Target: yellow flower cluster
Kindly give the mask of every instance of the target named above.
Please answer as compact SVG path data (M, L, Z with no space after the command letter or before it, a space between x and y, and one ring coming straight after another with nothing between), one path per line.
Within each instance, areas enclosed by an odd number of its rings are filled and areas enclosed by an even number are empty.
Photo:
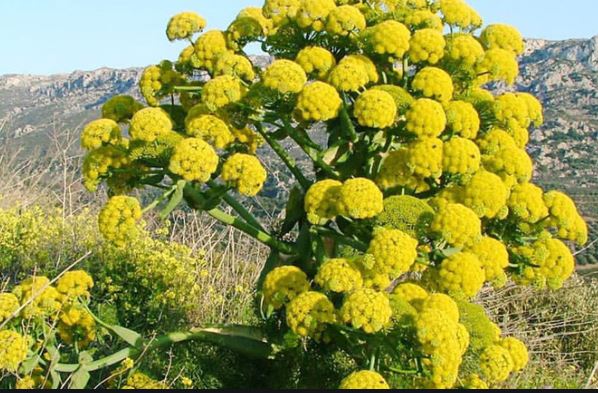
M480 128L480 118L478 113L472 104L464 101L452 101L447 104L445 108L448 128L456 134L464 138L470 139L474 140L477 136Z
M438 178L442 175L443 157L443 144L441 140L436 138L423 138L407 145L405 158L407 167L411 173L421 178Z
M330 300L323 294L319 292L308 291L300 294L296 297L287 305L286 312L286 322L290 329L295 333L303 337L310 337L318 341L327 338L323 336L328 324L336 323L336 315L334 306Z
M381 228L375 232L372 240L369 245L368 251L375 259L375 269L377 272L397 277L404 273L408 272L410 268L414 263L417 256L417 251L418 241L400 230Z
M250 82L255 78L255 72L252 63L247 57L230 52L226 52L217 58L214 67L214 75L217 76L226 75L236 77L245 81Z
M242 97L242 89L240 81L234 77L229 75L222 75L210 80L203 86L202 95L202 101L211 111L215 111L228 105L239 101Z
M501 287L506 284L507 278L505 271L509 264L509 255L506 246L500 241L484 235L481 240L466 250L469 252L476 255L481 263L485 275L485 279L490 282L496 287Z
M439 267L434 269L429 269L423 274L427 274L429 279L434 287L440 291L445 292L454 297L459 298L472 298L480 291L486 279L485 274L479 259L476 255L468 252L459 252L443 260Z
M477 63L476 68L478 75L477 81L481 84L483 84L494 81L503 81L511 86L514 82L519 74L519 66L516 57L512 52L502 49L491 49L486 51L482 60Z
M334 0L302 0L294 19L301 28L310 28L317 32L324 30L327 18L331 11L335 9L336 5Z
M10 293L0 293L0 323L4 322L4 321L13 316L13 314L17 311L20 306L18 298L14 294Z
M340 96L335 88L324 82L317 81L305 86L298 97L295 109L296 116L301 120L306 121L327 121L338 117L342 102Z
M551 191L544 194L544 201L550 215L548 226L555 227L560 238L576 242L580 245L584 245L588 240L588 228L586 223L578 211L572 199L565 194L557 191Z
M425 201L409 195L397 195L384 199L384 211L376 217L376 225L387 228L400 230L412 237L416 239L420 236L425 229L426 224L430 221L434 214L433 210Z
M391 20L387 20L369 28L363 33L363 40L366 46L366 50L374 54L381 55L387 55L397 59L402 59L409 49L411 34L406 26L399 22Z
M395 102L397 109L397 115L403 116L414 102L414 98L410 95L408 91L398 86L392 85L377 85L372 87L373 90L379 90L384 91L391 95Z
M17 332L10 330L0 330L0 370L11 372L16 372L20 365L26 358L29 346L27 338Z
M304 199L304 210L306 211L308 220L313 224L322 225L338 215L337 202L342 183L335 180L327 179L317 182L311 186L307 192Z
M462 384L462 388L467 389L471 389L484 390L489 389L489 385L483 380L481 378L478 374L469 374L464 380Z
M354 372L343 379L340 384L339 389L385 389L391 389L386 381L381 375L373 371L363 370L361 371Z
M273 269L266 277L262 288L265 303L275 309L280 309L283 305L297 297L300 294L309 290L310 286L305 273L300 269L294 266L284 266Z
M108 146L104 146L92 151L85 157L82 170L84 183L85 187L90 191L95 191L100 183L102 178L109 174L110 169L115 169L122 168L129 164L129 160L124 152L118 148L110 145Z
M512 26L503 24L493 24L488 26L481 32L480 39L481 43L488 49L493 49L497 48L511 51L518 55L523 53L524 49L524 43L520 32Z
M168 24L166 33L169 40L171 41L191 38L194 34L203 30L206 25L206 20L199 15L193 12L184 12L176 15L171 18Z
M173 173L181 176L188 181L198 181L204 183L208 181L217 168L219 160L218 156L212 147L206 142L198 138L186 138L176 145L170 160L169 169Z
M201 35L196 41L192 48L190 60L195 67L200 68L204 68L209 71L213 70L217 59L223 54L229 50L227 46L226 36L222 31L216 30L211 30Z
M85 348L96 339L96 324L93 316L80 306L73 305L65 309L61 313L57 329L60 337L66 344L76 344L78 348Z
M508 377L514 365L513 361L508 350L500 345L490 345L484 349L479 358L479 365L482 374L487 381L491 383L496 383L505 381Z
M393 97L388 93L381 90L376 90L372 89L361 94L355 102L354 110L354 114L358 122L361 126L381 129L390 127L394 124L397 113L397 108Z
M525 150L513 146L499 149L495 153L482 155L482 164L485 169L500 176L510 189L518 183L525 183L531 180L533 172L533 164L531 159Z
M448 37L447 42L445 57L467 68L470 68L474 66L483 59L485 54L484 49L478 40L474 37L468 34L453 34Z
M443 31L444 26L442 21L439 16L428 9L417 9L406 13L402 19L402 22L406 25L412 30L428 28L434 29L439 31Z
M277 91L282 94L293 93L300 93L307 81L307 77L302 67L298 64L292 61L283 59L274 61L264 72L262 79L265 86Z
M150 106L159 106L158 94L162 89L163 86L161 82L161 70L159 66L153 65L145 68L143 72L139 82L141 93L142 95Z
M383 209L383 194L373 181L365 178L354 178L346 181L340 188L337 203L337 210L340 215L356 219L365 219L372 218L379 214Z
M359 289L349 294L345 299L339 313L340 319L345 323L349 324L356 329L360 329L369 334L380 331L390 323L392 312L389 299L386 293L376 291L372 289L365 288Z
M328 82L338 90L345 92L357 91L366 86L368 83L378 81L378 76L375 67L371 69L371 61L364 56L360 57L354 56L345 57L333 68L328 77Z
M575 260L569 248L562 242L556 239L549 238L547 239L541 239L530 245L517 248L516 253L529 260L532 266L525 266L521 275L514 277L517 282L526 285L532 285L541 288L548 287L552 289L557 289L561 288L564 282L573 274L575 266Z
M331 52L322 47L310 46L311 47L306 47L300 50L296 57L295 62L300 65L307 74L316 76L319 79L326 79L329 73L336 64L336 60Z
M473 9L463 0L439 0L438 4L441 12L444 16L444 20L447 24L457 26L463 29L466 29L478 27L482 25L482 20L478 13Z
M118 246L126 246L128 242L137 237L139 233L139 229L137 225L142 216L142 212L141 207L137 199L126 196L113 196L107 203L101 211L99 215L98 222L100 231L104 238Z
M533 224L547 217L549 213L544 201L543 194L543 190L539 187L530 183L525 183L521 184L518 184L513 187L508 201L508 206L513 214L514 214L524 222Z
M300 4L300 0L266 0L263 7L263 12L265 17L272 19L274 25L281 25L289 19L294 18L298 11Z
M220 149L226 148L229 145L235 140L234 136L225 122L216 116L210 115L203 115L195 116L194 112L190 111L185 121L186 131L189 136L200 138Z
M118 123L129 121L137 111L143 108L143 105L130 96L115 96L105 102L102 108L102 118L112 120Z
M468 139L458 137L454 137L444 143L443 154L443 171L447 173L467 175L477 172L480 167L481 161L481 155L479 149L475 143Z
M159 390L165 390L169 388L164 382L158 381L153 379L147 375L139 371L135 371L134 373L127 378L126 383L123 387L123 389L136 389Z
M508 350L512 360L513 360L513 364L512 371L518 372L522 370L527 364L529 360L529 356L527 348L523 342L513 337L508 337L501 339L499 345Z
M437 138L445 129L447 124L447 118L444 110L441 104L433 100L423 98L425 99L419 99L413 102L406 115L407 122L406 126L407 130L415 134L419 137Z
M411 85L413 90L420 93L425 97L432 98L441 102L447 102L451 100L453 96L454 90L452 79L448 73L440 68L432 67L425 67L418 72L414 77Z
M21 305L27 305L22 309L20 317L27 319L42 317L53 316L61 309L61 296L55 287L51 286L49 278L42 276L33 276L24 280L18 285L14 287L12 292L18 299Z
M341 258L334 258L326 261L319 267L317 275L315 277L315 281L319 286L328 291L339 293L348 293L361 288L363 285L363 279L360 271L356 265L349 260Z
M106 144L116 145L121 139L121 133L120 128L114 120L106 119L99 119L93 121L86 125L81 134L81 146L88 150L92 150L97 149Z
M507 202L509 195L509 191L499 176L484 170L480 170L474 174L471 178L456 194L456 201L468 207L472 210L481 218L496 218L494 217L504 218L508 213Z
M256 7L247 7L239 12L236 18L229 26L227 30L227 35L228 43L231 49L240 50L247 42L265 37L273 31L273 24L272 20L265 17L262 8Z
M165 134L173 130L173 126L172 121L166 112L159 108L146 108L136 112L131 121L129 132L132 140L138 140L148 142L154 142L158 136Z
M428 298L429 294L425 289L418 285L410 282L405 282L396 286L393 290L392 294L397 296L401 298L410 303L415 304L420 303L424 301Z
M258 158L252 155L237 153L227 159L222 168L221 178L226 182L234 185L238 192L247 196L255 196L260 192L267 178L267 173Z
M446 42L441 32L435 29L425 29L417 30L410 39L409 59L415 63L426 62L432 65L436 64L444 57Z
M94 282L91 276L86 272L82 270L77 270L73 271L69 271L60 277L56 283L56 290L68 299L75 299L79 297L89 298L90 294L89 290L94 286Z
M448 203L444 203L439 206L430 227L431 232L438 234L451 245L455 247L461 247L473 245L481 239L481 222L477 215L470 209L460 204Z
M327 17L325 29L329 33L335 35L346 36L358 33L366 28L366 20L364 16L357 7L349 5L341 5L330 11Z

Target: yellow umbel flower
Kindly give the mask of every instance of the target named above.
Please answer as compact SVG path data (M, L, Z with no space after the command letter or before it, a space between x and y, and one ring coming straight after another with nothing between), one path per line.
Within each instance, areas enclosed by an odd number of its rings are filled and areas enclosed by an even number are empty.
M365 178L348 179L342 186L339 191L339 196L337 202L337 207L339 214L348 217L358 219L363 219L372 218L379 214L383 209L383 194L373 181Z
M524 101L527 108L527 113L530 123L537 127L543 124L544 120L543 109L542 105L538 99L532 95L528 93L515 93L517 97Z
M527 364L529 360L529 356L527 348L524 343L516 338L512 337L507 337L500 340L499 345L504 348L507 349L513 361L513 367L511 371L517 372L523 370Z
M368 90L359 96L355 103L354 110L354 114L359 124L364 127L377 128L387 128L393 125L395 121L397 110L393 97L388 93L381 90Z
M530 126L531 120L528 111L528 102L520 96L513 93L505 93L495 98L493 109L497 123L505 129L509 129L515 126L526 128Z
M442 33L443 29L443 23L440 17L428 9L420 9L413 11L409 12L405 15L401 21L408 27L413 31L415 30L428 28L436 30Z
M384 160L376 181L381 188L385 190L396 187L404 187L419 192L429 190L429 185L421 177L414 175L414 172L408 165L411 155L410 151L406 148L400 148L399 150L390 152ZM441 167L442 155L441 152L438 161L438 166ZM439 142L441 147L441 140Z
M75 306L73 305L62 311L60 317L57 329L60 337L66 344L76 344L80 348L85 348L96 339L96 324L92 315L80 306Z
M76 270L67 272L57 280L55 289L68 299L73 299L80 297L89 298L90 295L89 290L94 286L94 282L91 276L86 272L82 270Z
M323 294L319 292L308 291L300 294L296 297L287 305L286 314L286 322L290 329L295 333L303 337L310 337L318 341L327 338L323 336L328 324L336 323L336 318L334 306L330 300Z
M474 139L477 137L480 126L480 118L478 113L471 103L463 101L452 101L447 104L445 108L448 128L456 134L468 139Z
M235 77L228 75L223 75L210 80L204 86L202 92L202 101L211 111L215 111L232 103L239 101L242 97L242 90L240 81Z
M523 270L522 275L513 277L516 282L526 285L533 285L542 288L547 286L551 289L557 289L561 288L564 282L573 274L575 267L575 260L569 248L562 242L556 239L541 239L530 245L517 248L515 252L529 260L533 266L526 266Z
M340 313L340 317L344 323L351 324L352 328L360 329L369 334L377 332L381 330L390 323L392 312L387 294L366 288L357 290L349 294L344 301Z
M470 209L460 204L447 203L440 205L429 229L433 232L438 234L451 245L455 247L462 247L472 245L481 239L481 222L477 215Z
M447 24L457 26L463 29L466 29L478 27L482 25L482 20L478 13L474 10L463 0L439 0L439 8L444 17L444 20Z
M202 115L196 116L194 112L190 111L186 119L185 118L186 131L189 136L200 138L218 148L221 149L228 147L235 139L232 133L226 123L217 117L212 115Z
M210 30L201 35L196 41L193 47L193 53L191 57L192 65L197 68L204 68L212 73L216 60L223 54L228 51L227 43L225 34L219 30Z
M482 60L476 65L476 71L479 75L477 79L479 84L483 84L494 81L503 81L509 85L513 85L519 73L519 67L516 56L512 52L502 49L491 49L486 51Z
M359 289L363 286L363 279L360 270L349 260L341 258L334 258L326 261L319 267L317 275L315 277L315 281L319 286L328 291L340 293L347 293Z
M307 81L307 77L304 70L296 63L291 60L275 60L265 71L262 78L264 85L283 94L292 93L299 93L303 88Z
M305 86L298 97L295 109L295 114L300 120L307 121L327 121L338 117L342 102L341 98L336 89L327 83L316 81Z
M508 201L508 205L512 213L522 220L528 223L535 223L547 217L549 213L547 208L544 202L542 189L530 183L522 183L514 186Z
M425 97L435 99L441 102L447 102L452 99L454 90L453 84L450 75L440 68L432 67L425 67L416 74L412 82L412 88L421 94Z
M164 383L153 379L147 375L139 371L135 371L132 375L127 378L126 383L123 387L123 389L136 389L159 390L165 390L169 387Z
M177 144L174 149L172 156L170 160L169 169L172 173L182 176L186 181L198 181L204 183L208 181L217 168L219 160L218 156L212 147L206 142L198 138L186 138Z
M327 17L325 29L329 33L335 35L347 36L349 35L358 33L366 28L366 20L364 16L357 7L349 5L342 5L330 11Z
M231 130L237 141L245 145L248 149L250 153L255 154L257 150L264 142L263 138L256 132L248 127L245 127L240 129L234 128Z
M476 173L480 167L481 159L481 155L479 149L475 143L468 139L458 137L454 137L444 143L443 152L443 171L447 173L456 174L462 174L464 175Z
M452 296L471 298L477 295L481 289L485 281L485 274L478 257L474 254L467 252L459 252L443 260L439 267L433 270L430 269L425 272L431 275L429 276L434 286L439 290L447 293Z
M568 240L575 241L580 245L584 245L588 239L587 225L579 213L574 202L570 197L563 193L558 191L551 191L544 194L544 202L549 210L550 218L548 225L556 227L559 237Z
M484 381L482 380L478 374L470 374L463 380L462 384L462 388L467 389L485 390L489 388L488 384Z
M300 294L309 290L310 286L306 275L300 268L293 266L283 266L274 269L268 273L264 281L262 290L265 304L270 306L274 309L280 309L283 305L292 300Z
M32 376L28 375L17 380L15 385L15 389L20 390L31 390L35 389L38 385L36 381Z
M289 20L295 18L296 15L300 6L300 0L266 0L263 9L263 13L265 17L272 19L275 26L278 26L283 24Z
M436 138L423 138L407 145L407 165L414 175L424 178L439 178L442 174L443 144L441 140Z
M417 239L421 234L435 213L432 208L423 200L409 195L396 195L384 199L384 210L376 218L376 225L392 229L398 229L404 232L410 236Z
M496 287L503 287L507 279L505 271L509 264L509 255L506 246L500 241L484 235L481 240L465 250L476 255L481 263L485 274L486 280L490 282Z
M124 196L113 196L100 212L98 220L99 228L100 232L105 239L119 246L124 246L130 241L138 236L139 230L136 223L141 219L142 215L141 207L138 200L132 197Z
M237 153L229 157L222 167L222 171L221 178L226 182L234 185L238 192L247 196L255 196L260 192L267 178L267 173L258 158L252 155Z
M510 373L513 368L513 361L508 350L498 345L491 345L482 352L480 356L479 361L481 372L484 377L488 382L493 383L503 382L508 378Z
M398 296L408 302L413 303L422 302L427 299L429 295L427 291L419 285L409 282L405 282L400 284L395 287L392 293Z
M141 76L139 84L141 93L146 101L150 106L154 107L159 105L159 101L157 95L161 91L163 86L161 82L161 67L154 65L145 68Z
M0 370L4 370L10 372L16 372L20 365L26 358L29 345L28 344L28 340L17 332L10 330L2 330L0 333Z
M343 379L340 384L338 388L343 390L350 389L391 389L386 381L381 375L373 371L363 370L361 371L354 372Z
M91 150L97 149L106 144L116 145L121 139L121 131L119 126L114 120L106 119L98 119L87 124L84 128L81 135L81 145L84 149Z
M429 64L433 65L437 63L443 58L446 42L441 32L437 30L428 28L426 29L417 30L410 39L409 59L415 63L426 62Z
M390 274L394 277L397 277L404 273L408 272L410 268L415 262L417 255L417 249L418 241L400 230L381 228L375 231L374 236L369 245L368 251L375 259L375 263L374 270L380 273Z
M399 22L390 20L380 23L367 29L363 35L364 43L368 52L379 55L387 55L397 59L401 59L409 49L411 35L406 26Z
M4 321L13 316L13 314L17 311L20 306L18 298L12 293L0 293L0 323L4 322Z
M273 29L273 21L267 18L263 14L262 8L256 7L247 7L239 12L235 20L228 27L226 36L229 47L234 50L240 50L249 42L268 36Z
M176 15L171 18L168 24L166 33L169 40L171 41L191 38L194 34L203 30L206 25L206 20L196 13L192 12L184 12Z
M328 82L338 90L345 92L358 91L370 82L370 76L367 68L364 62L358 61L354 58L345 57L333 68L328 77Z
M214 67L214 76L228 75L250 82L254 80L255 74L252 63L247 57L229 52L225 52L217 58Z
M296 57L295 62L301 66L308 75L313 75L321 80L325 79L336 64L336 61L333 54L325 48L313 46L309 46L300 50Z
M509 188L511 188L518 183L525 183L531 180L533 172L533 164L531 159L525 150L514 147L508 147L491 154L482 156L482 162L485 169L500 176Z
M490 131L478 138L476 142L480 150L484 154L493 154L503 149L510 148L516 148L517 144L513 138L509 133L502 129L494 127Z
M413 102L406 115L407 122L406 126L407 130L415 134L419 137L423 137L436 138L443 132L447 124L447 118L444 110L441 104L433 100L424 98L425 99L419 99Z
M493 24L485 27L480 36L481 43L488 49L493 49L497 48L507 50L519 55L523 53L524 49L524 42L520 32L512 26L504 24Z
M302 0L294 19L301 28L310 28L317 32L324 30L327 18L331 11L335 9L336 5L334 0Z
M159 108L146 108L137 112L133 117L131 121L129 132L132 140L138 140L148 142L154 142L158 136L165 134L173 130L173 126L172 121L166 112Z
M371 88L371 90L380 90L385 92L391 95L395 102L397 109L397 115L404 115L410 107L415 101L413 97L404 89L398 86L392 85L376 85Z
M102 117L105 119L109 119L119 123L129 121L137 111L143 109L143 105L130 96L115 96L104 103L102 107Z
M433 310L445 316L450 321L456 324L460 318L460 312L457 303L448 295L440 293L432 293L422 301L418 299L414 300L414 304L419 311L426 311Z
M325 224L329 220L338 215L337 202L342 183L335 180L327 179L315 183L310 187L305 196L304 203L304 208L307 214L307 218L312 224L321 225Z
M18 285L14 287L12 292L18 299L21 305L27 304L21 311L21 317L28 319L42 317L54 316L61 309L61 295L54 287L50 286L50 281L47 277L41 276L32 276L22 282Z
M485 54L484 48L482 46L476 38L469 34L455 34L448 36L445 57L446 58L460 64L466 67L472 67L482 60Z

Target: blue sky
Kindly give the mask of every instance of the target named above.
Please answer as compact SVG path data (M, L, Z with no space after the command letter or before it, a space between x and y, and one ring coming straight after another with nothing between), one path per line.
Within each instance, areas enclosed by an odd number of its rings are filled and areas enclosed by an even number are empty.
M198 12L208 19L209 28L225 28L242 7L262 5L262 0L2 0L0 4L0 74L17 73L46 74L95 69L103 66L116 67L145 66L165 58L175 59L184 45L169 43L163 31L170 16L181 11L192 10ZM554 39L577 38L587 38L598 34L596 19L598 12L598 0L468 0L484 18L486 23L501 22L513 24L519 28L526 37Z

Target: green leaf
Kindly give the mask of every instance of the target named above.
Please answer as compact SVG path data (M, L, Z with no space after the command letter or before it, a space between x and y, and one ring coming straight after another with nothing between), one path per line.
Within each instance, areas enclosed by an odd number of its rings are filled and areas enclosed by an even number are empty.
M26 359L21 365L19 369L19 373L23 375L30 375L33 370L40 362L41 358L38 354L35 354L35 355Z
M160 217L162 220L166 219L171 212L180 204L183 199L183 192L186 184L186 180L179 180L176 185L176 189L169 201L167 205L160 213Z
M138 333L134 331L124 327L116 325L104 325L104 327L111 331L122 339L128 344L136 348L139 348L143 342L142 336Z
M69 388L72 389L84 389L89 381L90 377L91 376L89 372L83 368L79 368L76 372L71 375L71 382Z
M62 381L60 375L56 370L52 369L50 371L50 374L52 378L52 389L57 389L59 388Z
M273 350L272 346L268 342L264 333L258 328L250 326L232 325L224 326L194 329L192 333L200 339L218 345L222 346L251 357L266 359L271 357Z
M93 360L93 356L87 351L81 351L79 355L79 364L83 365L84 364L91 363Z
M304 195L300 187L294 186L290 193L288 202L286 208L285 220L284 221L281 228L280 235L284 235L290 232L297 222L303 217L304 211Z

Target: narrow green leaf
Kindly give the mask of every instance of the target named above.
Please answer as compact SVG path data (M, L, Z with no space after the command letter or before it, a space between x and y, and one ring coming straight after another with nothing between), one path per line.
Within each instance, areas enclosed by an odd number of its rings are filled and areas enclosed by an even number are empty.
M83 368L79 368L76 372L72 374L71 378L71 382L69 388L72 389L84 389L89 381L90 377L91 376L89 372Z
M184 188L187 182L183 180L179 180L176 185L176 189L169 201L167 205L160 213L160 217L162 220L166 219L171 212L180 204L183 199L183 194Z
M21 365L19 369L20 374L25 375L30 375L33 370L40 362L41 358L38 354L33 355L35 356L30 357L24 361Z

